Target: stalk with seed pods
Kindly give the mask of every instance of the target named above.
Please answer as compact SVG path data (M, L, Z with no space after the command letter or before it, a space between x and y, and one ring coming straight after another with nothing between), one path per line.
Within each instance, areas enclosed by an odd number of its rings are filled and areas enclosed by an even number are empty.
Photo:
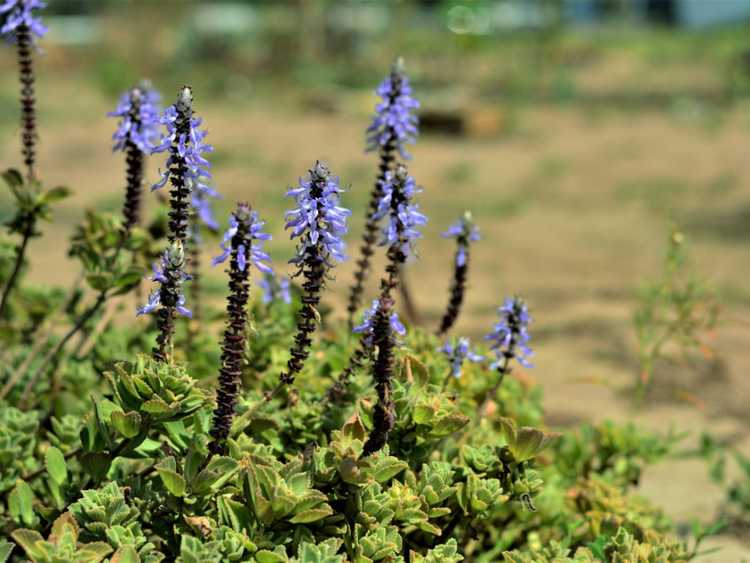
M242 369L246 340L247 312L250 284L250 264L254 265L260 272L271 274L271 269L266 263L270 258L262 249L263 242L272 237L262 231L265 222L259 220L257 212L253 211L247 203L239 203L235 212L231 215L228 229L225 233L221 245L222 253L213 260L214 265L224 262L228 259L229 293L227 300L227 316L222 348L219 382L211 432L212 441L209 445L209 451L213 454L223 454L226 450L226 440L229 435L238 395L238 385Z
M454 263L454 273L451 285L449 302L441 322L438 332L438 337L446 334L455 323L459 315L464 298L469 266L469 253L470 243L480 239L479 230L474 223L470 212L465 212L459 221L451 226L442 236L446 238L456 238L457 248Z

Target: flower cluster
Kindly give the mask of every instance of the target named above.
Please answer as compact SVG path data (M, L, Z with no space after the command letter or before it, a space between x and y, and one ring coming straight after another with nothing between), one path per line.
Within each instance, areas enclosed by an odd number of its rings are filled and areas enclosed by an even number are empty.
M217 229L218 225L210 205L210 199L219 198L220 194L206 183L212 178L209 170L211 165L204 155L213 151L213 146L203 143L208 132L201 128L202 119L193 116L193 101L191 87L185 86L181 91L176 103L166 108L159 122L165 126L167 130L157 146L153 147L152 152L159 153L171 150L159 181L152 186L152 190L160 189L165 185L176 168L183 175L182 182L191 195L191 203L202 222L211 229Z
M279 300L287 304L291 304L290 282L286 276L278 277L272 271L265 274L258 284L262 291L262 303L267 304Z
M532 320L526 304L518 297L506 298L502 306L497 309L500 319L494 326L492 332L484 338L492 343L490 347L496 353L496 361L489 367L507 372L509 361L514 358L523 366L529 368L534 367L528 360L534 354L529 346L530 337L528 326Z
M339 195L341 191L338 178L332 176L325 163L317 161L307 175L299 180L299 187L288 189L286 196L295 198L298 207L286 212L286 229L292 228L290 238L300 238L296 255L290 262L300 266L314 253L322 252L318 258L330 265L329 256L338 261L346 260L345 243L342 238L347 232L346 220L352 211L339 206Z
M395 145L404 159L408 157L404 145L408 143L414 143L418 134L418 120L414 111L419 107L419 103L412 95L412 90L409 84L409 80L404 71L403 63L400 58L393 66L390 73L377 88L376 92L382 101L377 104L372 122L367 131L367 151Z
M372 300L371 307L364 311L361 324L351 329L355 333L363 335L362 340L363 344L368 347L372 346L374 335L374 325L377 313L380 306L380 299ZM406 334L406 329L400 320L397 313L395 311L390 314L389 319L391 330L402 337Z
M107 116L120 118L117 129L113 136L114 143L113 151L124 151L129 143L133 143L142 153L150 153L154 147L154 143L159 136L158 128L159 122L159 112L160 94L145 84L141 86L132 88L123 94L115 111L108 113Z
M456 378L462 377L462 368L464 361L469 361L475 363L479 363L485 360L484 356L478 354L471 349L471 345L469 339L464 337L459 337L455 342L447 341L444 344L439 350L447 356L451 366L451 375Z
M270 257L262 249L263 241L270 240L272 236L262 231L266 221L259 220L258 211L249 211L247 219L247 227L248 231L243 240L237 245L237 260L240 271L245 271L248 259L260 271L267 274L272 274L272 268L264 261L270 261ZM229 221L229 227L224 234L223 239L220 245L222 253L212 259L212 265L217 265L226 261L233 251L232 239L237 235L240 224L236 214L231 214ZM251 247L248 254L244 240L247 240Z
M185 307L185 297L182 291L182 284L191 278L183 271L184 261L184 255L181 244L177 243L169 247L163 254L160 268L155 262L152 266L153 274L149 279L160 284L159 288L155 289L149 296L147 304L137 309L137 316L150 313L157 309L162 304L162 291L166 288L177 294L175 310L185 317L192 318L192 312Z
M456 238L458 245L458 250L456 254L456 266L461 267L466 264L467 254L467 249L470 242L474 242L480 240L480 235L479 228L474 224L470 213L466 212L459 220L448 228L448 230L441 234L446 238Z
M413 177L409 175L405 166L399 165L395 172L388 172L382 186L382 195L376 215L377 219L389 216L383 228L383 238L380 244L390 246L400 243L403 254L408 258L414 241L423 235L416 228L427 224L427 217L418 211L419 207L412 199L422 191L417 185Z
M40 0L0 0L0 33L8 43L16 43L19 28L25 27L33 34L40 37L46 34L48 30L46 26L42 24L40 19L32 14L32 10L46 8L46 3Z

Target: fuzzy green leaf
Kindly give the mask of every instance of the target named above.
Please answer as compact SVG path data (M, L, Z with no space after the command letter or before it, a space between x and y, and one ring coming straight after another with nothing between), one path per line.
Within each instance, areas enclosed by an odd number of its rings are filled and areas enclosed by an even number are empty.
M55 483L61 485L66 481L68 476L65 458L62 453L58 448L52 446L45 452L45 462L48 473Z

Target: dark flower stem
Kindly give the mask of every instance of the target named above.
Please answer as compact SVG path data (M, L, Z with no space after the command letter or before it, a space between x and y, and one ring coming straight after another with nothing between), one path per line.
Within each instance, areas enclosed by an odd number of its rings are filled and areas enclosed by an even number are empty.
M179 240L184 246L187 239L190 217L190 200L191 188L186 181L188 169L185 159L180 156L179 145L179 140L182 135L189 139L190 131L190 123L193 113L191 97L189 101L183 99L184 93L181 97L175 107L177 111L176 128L176 135L170 150L173 159L173 163L170 168L170 180L172 187L170 194L169 229L168 239L171 243ZM188 87L182 91L190 92Z
M328 389L324 397L324 402L340 402L343 398L347 387L355 370L363 369L365 363L371 359L372 355L372 347L366 345L363 339L359 341L359 345L349 360L349 364L342 372L337 379Z
M378 221L375 217L383 194L381 184L385 179L386 173L390 170L395 160L396 136L391 127L389 140L380 148L379 173L372 191L368 207L363 237L363 243L360 249L361 257L357 262L357 268L354 276L355 282L351 289L348 307L348 320L350 327L354 325L354 317L362 302L365 280L369 272L377 235ZM397 91L394 87L391 95L395 98Z
M326 267L315 247L315 251L309 251L303 265L302 275L306 279L302 285L302 307L298 315L297 330L293 345L290 351L291 357L288 362L287 371L281 374L280 381L286 385L291 385L294 381L296 376L302 369L309 355L309 350L312 343L311 334L315 331L318 319L318 308L320 301L320 295L326 275Z
M199 241L200 241L200 226L195 216L192 216L191 227L192 234L188 262L190 278L190 297L191 309L193 314L192 319L188 321L187 339L188 349L192 349L192 343L198 330L202 316L202 308L201 295L202 291L201 282L201 253Z
M247 307L249 296L249 268L240 269L238 255L242 246L249 263L252 243L249 233L250 207L246 204L240 204L235 215L238 221L237 231L231 241L232 252L229 270L229 295L227 301L227 323L224 334L217 397L217 404L213 418L213 425L211 431L212 441L209 446L209 450L214 456L226 453L226 440L230 433L237 400L238 382L241 376L246 339Z
M465 259L461 265L458 264L458 260L454 260L454 273L450 291L449 301L438 331L438 336L443 336L450 330L455 323L459 315L464 298L468 274L469 260L469 256L468 243L459 239L458 243L459 247L456 253L457 257L463 245Z
M27 25L23 24L16 29L16 41L20 82L21 130L22 152L23 159L26 166L26 177L29 184L36 180L36 142L38 137L36 129L36 103L34 86L35 80L32 55L33 45L31 30ZM24 260L29 241L34 233L37 217L33 214L29 214L26 218L26 222L21 241L17 248L14 266L0 299L0 320L3 316L8 302L9 295L16 285Z
M373 412L373 428L364 446L363 455L367 456L380 450L387 442L388 436L395 424L395 409L392 397L391 381L393 376L393 359L394 339L389 319L393 309L393 299L381 297L380 303L373 326L374 342L378 350L373 369L373 374L378 400Z
M186 180L188 168L184 158L180 156L179 140L181 137L189 139L193 112L192 105L192 92L189 87L183 87L175 107L177 113L175 138L170 148L172 163L169 170L169 179L171 183L168 239L171 245L179 245L179 252L183 253L190 221L190 201L191 187ZM179 264L168 272L164 270L168 281L162 284L160 290L160 307L157 313L157 325L158 329L157 344L152 353L155 358L166 361L172 356L172 342L175 330L176 309L180 293L179 286L184 265L184 253Z
M126 193L123 208L123 238L127 239L133 227L140 223L142 191L144 175L144 154L131 139L125 142L126 166ZM134 127L139 127L141 123L140 115L141 99L142 94L139 88L134 88L130 91L131 107L129 117Z
M22 151L24 162L27 168L27 177L29 181L36 179L35 165L36 161L36 142L38 138L36 128L36 103L34 85L35 81L32 56L33 42L30 29L27 25L23 24L16 29L16 39L21 89L20 102L21 100Z

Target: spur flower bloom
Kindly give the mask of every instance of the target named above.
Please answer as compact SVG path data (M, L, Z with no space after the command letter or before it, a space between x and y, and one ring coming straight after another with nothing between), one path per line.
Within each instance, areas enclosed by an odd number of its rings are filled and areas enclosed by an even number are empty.
M502 306L498 308L499 320L485 339L491 342L490 346L496 355L496 360L490 367L506 374L509 370L510 360L515 359L523 366L527 368L533 367L529 360L533 353L529 345L530 337L528 326L532 320L526 304L519 297L512 297L505 300Z
M245 219L245 227L247 232L243 234L243 239L236 244L238 269L244 272L247 267L247 258L260 271L266 274L271 274L273 269L264 261L270 261L269 255L262 249L264 241L271 239L271 235L262 231L266 221L261 221L257 211L250 211ZM239 231L240 223L237 214L231 214L229 221L229 226L223 236L220 246L222 253L212 259L212 265L215 266L226 261L231 255L233 248L233 240ZM250 251L248 256L245 244L250 244Z
M381 99L375 109L375 114L367 131L367 151L395 147L403 158L410 158L405 149L405 144L414 144L418 135L418 119L415 113L420 104L412 95L412 89L404 69L403 62L400 58L392 67L391 72L376 89L376 93Z
M363 343L369 348L373 342L374 334L374 324L377 312L380 306L380 299L375 299L367 310L364 310L362 322L353 328L352 332L362 335ZM400 320L398 315L395 311L390 314L389 319L391 330L402 337L406 334L406 328Z
M451 365L451 375L456 378L462 377L462 368L465 361L469 361L473 363L481 363L485 358L472 350L469 339L464 337L459 337L455 342L447 341L438 350L446 355Z
M163 292L165 291L170 294L176 294L174 309L180 314L188 318L192 317L191 311L185 307L185 297L181 290L184 282L191 278L182 269L184 258L181 250L171 247L164 251L161 261L161 266L152 263L153 275L147 279L158 283L160 287L154 290L149 296L147 303L137 309L136 317L151 313L163 304Z
M339 205L339 196L342 190L339 185L339 179L332 176L325 163L317 161L307 175L299 180L298 187L289 189L285 196L294 198L297 204L296 208L286 212L286 228L292 230L290 237L299 239L296 256L289 261L301 267L305 261L314 256L329 266L333 265L329 258L339 261L346 260L346 247L342 237L348 232L346 222L351 211Z
M400 245L400 249L407 258L410 254L414 241L422 237L422 233L417 229L427 223L427 217L419 212L419 206L413 200L416 195L422 191L417 185L413 177L409 175L406 167L400 165L395 172L387 172L385 180L382 184L382 194L376 214L377 219L387 217L382 233L381 246L387 246Z
M292 384L296 376L302 369L309 355L311 337L317 326L319 315L317 310L328 271L335 263L346 259L343 236L347 231L346 221L351 212L339 204L340 189L338 178L333 177L325 164L318 160L307 175L300 179L298 188L289 189L286 195L294 198L298 206L286 213L286 228L291 230L290 238L298 240L295 257L289 261L297 266L296 276L303 276L302 291L302 307L298 313L296 333L286 371L280 374L280 385Z
M286 276L278 277L272 272L265 274L258 284L262 291L262 303L268 304L276 300L280 300L287 304L291 304L292 300L290 290L290 284L289 280Z
M34 35L40 38L46 34L49 29L41 22L40 17L33 15L32 10L42 9L46 7L46 3L40 0L0 0L0 35L9 43L16 43L18 39L18 33L20 28L26 28Z
M456 255L456 266L461 267L466 264L467 256L467 249L470 242L480 241L480 233L479 228L472 222L471 214L467 212L455 223L448 228L449 229L440 235L445 238L455 238L458 244L458 249Z
M150 153L154 147L154 144L159 137L160 94L146 84L131 89L122 94L117 107L114 111L106 114L110 117L116 117L120 119L113 137L114 144L113 151L125 151L129 143L136 146L142 153Z
M213 151L213 147L203 141L209 133L201 127L202 119L193 116L193 100L191 87L185 86L180 92L176 103L166 108L159 122L166 127L166 132L157 145L152 148L152 153L170 152L159 181L151 187L152 191L164 187L171 177L173 185L180 193L180 198L190 196L190 202L201 221L212 229L219 228L210 205L210 200L219 198L220 194L208 184L212 177L210 170L211 165L205 155ZM184 239L186 226L182 226L188 218L180 216L179 237ZM176 178L176 174L182 174L181 178Z

